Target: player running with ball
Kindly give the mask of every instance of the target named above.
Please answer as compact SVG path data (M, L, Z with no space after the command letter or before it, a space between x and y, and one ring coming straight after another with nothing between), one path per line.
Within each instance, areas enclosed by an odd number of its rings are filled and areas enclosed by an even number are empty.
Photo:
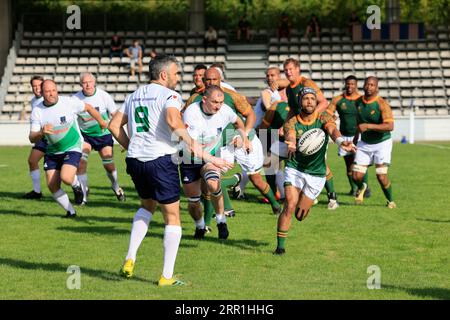
M340 132L337 128L332 116L326 112L320 113L316 111L318 103L316 91L313 88L305 87L298 94L299 103L301 107L300 113L289 120L284 124L285 140L288 147L288 160L286 160L285 177L285 192L286 198L283 210L278 219L277 234L277 247L274 254L280 255L285 253L285 243L291 222L292 213L300 221L304 220L307 216L311 207L323 188L326 180L326 154L329 137L334 141L342 148L347 151L355 151L355 146L349 141L344 141ZM297 149L297 141L312 133L313 129L321 139L311 141L317 145L316 151L302 153L298 150L309 147L300 143Z

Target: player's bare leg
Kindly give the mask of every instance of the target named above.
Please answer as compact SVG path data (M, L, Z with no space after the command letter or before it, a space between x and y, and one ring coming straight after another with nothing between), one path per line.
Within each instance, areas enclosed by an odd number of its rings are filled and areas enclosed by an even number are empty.
M188 184L183 184L183 189L184 193L187 198L188 202L188 211L194 221L196 226L196 230L194 236L195 239L203 239L206 232L206 227L205 222L202 211L201 198L201 179Z
M69 198L67 194L61 187L61 171L57 170L47 170L46 175L47 185L52 195L55 200L66 212L66 217L76 217L76 212L74 208L70 202Z
M31 149L28 159L29 170L32 181L33 187L32 191L24 195L24 199L42 199L41 185L40 176L39 161L44 157L45 153L39 150L35 149Z
M367 189L367 185L364 181L364 177L367 172L367 170L368 166L367 166L355 164L353 166L353 179L356 184L358 188L355 198L355 203L358 204L362 204L364 199L364 195Z
M281 213L278 218L277 229L277 247L274 254L285 254L285 243L288 233L291 224L292 216L296 210L300 195L301 190L291 185L285 187L285 196L286 196L282 212Z
M125 201L125 196L124 191L120 187L118 183L118 177L116 168L114 163L113 154L113 148L110 146L106 146L99 151L100 158L102 158L102 162L105 169L108 177L111 182L111 188L114 192L116 196L119 201Z
M208 190L211 195L211 200L215 210L216 214L216 221L218 229L218 237L223 240L227 239L229 235L228 228L226 222L226 217L224 211L224 206L223 195L220 180L220 170L211 164L207 164L202 167L201 174L206 183Z
M385 196L388 201L387 203L387 207L391 209L396 208L396 204L393 200L392 190L392 186L387 174L389 168L385 165L376 165L376 175L379 183Z

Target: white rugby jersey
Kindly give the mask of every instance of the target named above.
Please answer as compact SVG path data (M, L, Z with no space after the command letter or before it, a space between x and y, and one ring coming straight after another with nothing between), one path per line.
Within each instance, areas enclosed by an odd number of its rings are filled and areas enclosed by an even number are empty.
M260 97L257 101L254 111L255 111L256 119L255 123L254 128L258 127L261 123L264 117L265 113L263 106L262 97ZM277 90L273 91L269 88L268 88L263 91L269 91L271 95L270 105L271 104L271 106L274 102L282 100L281 96ZM266 107L270 108L270 106Z
M183 104L181 96L176 92L159 84L153 83L141 87L131 94L127 96L125 101L119 111L127 115L128 119L128 135L130 140L127 157L136 158L142 161L149 161L165 155L170 155L177 152L178 138L174 135L172 136L172 132L166 121L166 109L172 107L180 111Z
M74 151L81 152L82 148L83 139L80 132L77 121L78 113L85 111L85 103L75 97L59 96L56 104L48 107L44 105L43 100L32 110L31 117L31 126L30 130L33 132L38 132L46 124L53 124L53 134L45 134L45 137L48 143L47 150L47 154L61 154L70 151Z
M92 96L85 96L82 90L73 95L78 98L84 102L93 106L100 114L105 121L109 121L109 117L117 110L116 104L110 94L100 88L97 88ZM99 124L88 112L83 112L79 114L78 121L79 126L81 131L86 134L93 137L98 137L110 134L109 130L106 129L102 130Z
M205 114L202 108L202 102L195 102L187 107L183 115L183 120L190 136L202 144L203 150L214 156L219 148L223 146L224 140L225 129L231 122L231 124L235 123L237 119L237 115L228 105L224 104L222 106L216 114L210 115ZM189 154L189 152L185 152L182 154Z
M43 97L39 97L33 96L33 98L31 100L31 106L32 110L41 102L43 101Z

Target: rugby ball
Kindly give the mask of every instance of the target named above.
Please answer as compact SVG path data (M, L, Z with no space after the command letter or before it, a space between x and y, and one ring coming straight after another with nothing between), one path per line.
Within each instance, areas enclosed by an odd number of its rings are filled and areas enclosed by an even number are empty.
M305 155L312 155L321 149L325 142L326 136L324 131L319 128L315 128L307 131L302 134L299 138L297 147L299 152Z

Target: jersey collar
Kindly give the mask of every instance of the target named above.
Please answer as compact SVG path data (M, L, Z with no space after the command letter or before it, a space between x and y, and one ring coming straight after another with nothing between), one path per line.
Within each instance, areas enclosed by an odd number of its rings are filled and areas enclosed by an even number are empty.
M365 96L362 96L362 99L365 104L370 104L378 100L379 96L377 94L375 97L370 100L366 100Z
M318 117L318 113L319 112L315 111L312 116L311 120L310 121L306 121L302 119L300 114L297 115L296 118L297 116L297 121L304 125L309 125L313 124L317 119Z
M350 101L357 100L360 96L361 98L361 94L358 92L353 93L353 95L349 96L348 97L344 91L343 96L344 98L348 100L352 100Z

